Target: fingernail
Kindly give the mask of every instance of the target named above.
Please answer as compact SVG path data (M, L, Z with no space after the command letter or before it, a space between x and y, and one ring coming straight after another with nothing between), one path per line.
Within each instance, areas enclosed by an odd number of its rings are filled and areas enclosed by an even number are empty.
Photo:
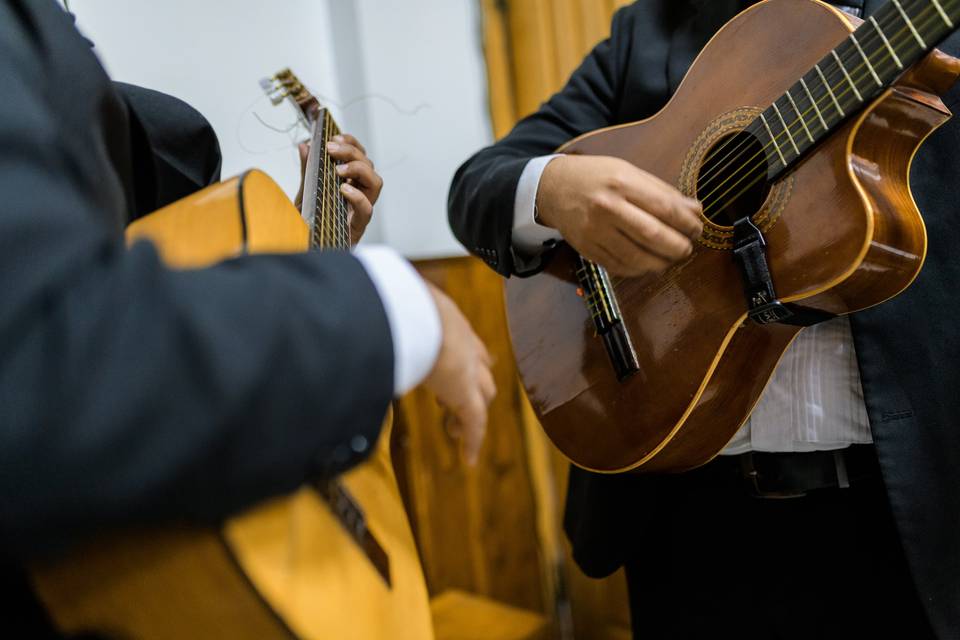
M340 149L340 145L334 142L328 142L326 146L327 150L330 151L336 151Z
M333 137L332 140L340 141L342 142L344 138L343 137L343 136L338 134Z
M345 164L340 164L336 166L336 170L338 174L342 174L341 175L345 173L347 169L347 165Z
M345 183L341 185L341 189L344 193L351 194L355 193L356 189L350 185Z

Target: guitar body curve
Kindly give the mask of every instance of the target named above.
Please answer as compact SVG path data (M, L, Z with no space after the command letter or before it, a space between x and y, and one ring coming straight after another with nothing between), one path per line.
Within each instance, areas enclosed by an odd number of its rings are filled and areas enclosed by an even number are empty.
M391 581L389 586L326 503L307 486L288 497L276 499L230 519L219 528L176 527L111 536L75 550L67 559L37 564L30 569L32 583L58 628L65 633L99 632L142 640L221 637L242 640L324 640L328 638L429 640L433 638L428 595L414 540L392 469L389 450L390 414L371 458L342 476L339 481L363 508L366 526L387 553ZM151 240L166 263L175 268L198 268L244 253L290 253L306 251L310 245L309 228L280 188L264 173L253 171L203 190L131 224L127 232L128 241Z
M676 472L701 465L718 453L747 418L799 327L748 322L741 274L732 255L732 228L706 221L704 234L691 257L662 273L612 282L626 327L636 349L640 371L621 382L617 378L584 301L579 296L575 253L565 245L556 252L542 274L527 279L511 278L506 287L509 326L520 373L533 405L549 437L573 463L596 472ZM934 50L863 111L846 122L789 173L774 184L754 220L766 236L771 274L781 300L836 314L846 314L881 303L905 289L919 273L926 252L926 233L908 185L909 164L921 141L951 115L938 97L957 77L956 60ZM647 120L588 133L562 147L564 152L621 157L696 197L695 174L708 151L753 118L855 29L851 19L826 4L807 0L766 0L741 13L719 31L696 59L673 98L662 111ZM790 51L790 56L771 56L770 51Z

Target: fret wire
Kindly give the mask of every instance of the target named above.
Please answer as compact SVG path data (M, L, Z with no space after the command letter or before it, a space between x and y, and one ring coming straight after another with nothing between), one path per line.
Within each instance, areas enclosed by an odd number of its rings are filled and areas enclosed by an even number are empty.
M949 28L953 28L954 26L953 22L948 16L941 5L939 0L930 0L942 18Z
M775 112L783 127L786 132L789 141L793 147L795 151L796 155L800 156L800 152L795 140L780 111L776 101L774 101L772 105Z
M855 37L855 33L851 33L849 37L855 46L860 55L863 59L866 66L872 76L879 87L884 86L879 77L863 50L859 42Z
M843 74L853 90L854 93L858 100L862 102L863 98L845 67L834 49L831 54L837 63Z
M914 37L919 43L922 49L926 49L927 47L924 40L923 40L906 13L898 0L891 0L893 4L897 9Z
M899 70L903 70L903 65L895 51L891 45L887 37L877 23L874 17L870 16L868 19L871 23L877 33L878 33L896 65Z
M836 109L842 117L845 117L845 113L838 102L834 93L822 71L818 62L815 66L815 68L834 105Z
M800 83L819 119L825 131L829 131L829 127L823 115L818 106L816 101L807 84L804 77L801 77Z
M760 114L760 118L765 128L784 167L788 166L787 164L779 145L778 145L771 129L765 118L762 112Z
M810 130L806 123L804 118L800 111L796 102L792 96L788 88L786 95L795 112L796 112L804 130L811 143L815 141Z

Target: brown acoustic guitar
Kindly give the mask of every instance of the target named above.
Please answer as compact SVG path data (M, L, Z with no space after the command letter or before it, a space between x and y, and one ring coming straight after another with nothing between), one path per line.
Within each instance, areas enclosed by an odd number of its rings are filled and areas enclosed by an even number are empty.
M432 640L433 635L428 596L418 555L391 466L389 416L375 451L369 460L334 481L319 481L286 498L277 499L230 520L218 529L176 528L111 536L77 550L68 559L32 567L31 580L60 630L69 633L95 631L108 637L148 640L229 638L233 640ZM340 183L324 143L339 132L334 120L288 69L264 83L275 104L289 96L312 131L304 185L304 204L300 213L271 178L257 171L214 185L130 225L127 235L130 242L145 239L154 242L165 262L174 268L197 268L240 254L299 252L311 249L350 250L347 208L339 192Z
M587 133L563 146L563 153L614 156L627 160L702 201L705 229L691 256L663 273L628 279L616 278L561 244L542 273L529 279L511 278L506 287L509 324L518 366L529 397L549 437L573 463L597 472L676 472L702 465L717 454L747 419L785 351L803 326L880 304L908 288L924 262L927 240L924 225L908 185L910 162L923 140L952 115L940 99L960 75L960 61L932 48L960 25L960 0L890 0L862 23L825 3L808 0L766 0L743 11L722 28L703 49L668 105L648 120Z

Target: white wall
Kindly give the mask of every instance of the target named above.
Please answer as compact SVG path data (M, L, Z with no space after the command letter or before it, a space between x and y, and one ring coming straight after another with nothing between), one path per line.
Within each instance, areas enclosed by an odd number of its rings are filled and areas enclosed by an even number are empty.
M375 143L378 167L385 178L384 238L411 256L429 257L463 252L449 231L446 219L446 201L449 184L458 165L492 138L487 102L485 68L483 63L478 0L332 0L335 4L352 3L356 8L365 68L366 91L387 96L410 113L402 113L384 100L368 100L372 139Z
M453 172L464 159L491 139L487 108L477 0L232 0L228 3L197 0L69 0L81 30L95 43L97 52L114 78L161 90L186 100L211 120L223 149L225 178L252 166L265 170L291 194L297 189L299 167L294 142L307 136L301 128L288 129L297 122L291 107L273 107L262 95L257 80L289 65L317 96L329 106L343 129L355 133L365 144L386 184L366 239L392 244L410 258L436 257L463 253L446 226L446 195Z

